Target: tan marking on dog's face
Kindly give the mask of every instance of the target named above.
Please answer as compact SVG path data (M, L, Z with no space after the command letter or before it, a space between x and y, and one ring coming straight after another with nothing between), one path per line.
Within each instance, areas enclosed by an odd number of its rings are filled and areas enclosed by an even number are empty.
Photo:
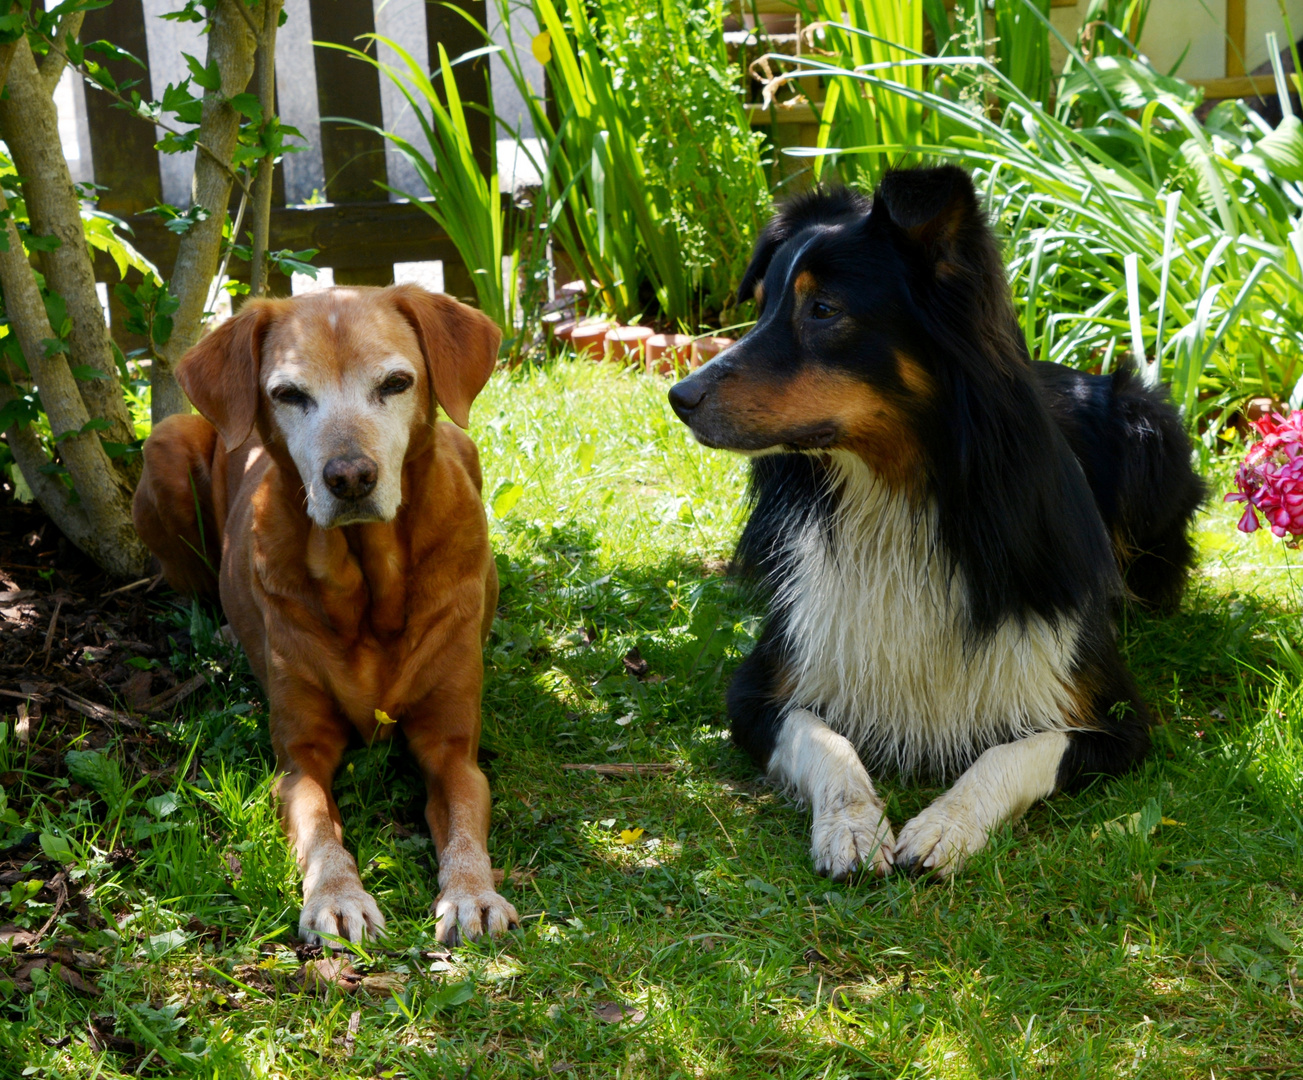
M771 446L792 444L831 449L844 448L855 452L892 487L913 487L921 478L922 453L905 405L855 377L825 369L806 369L781 382L757 381L723 383L717 390L720 411L729 417L730 427L753 442L764 440Z
M793 286L796 297L800 300L817 290L818 286L817 280L809 270L802 270L795 278Z
M401 471L413 430L428 419L430 397L422 352L411 325L379 291L336 289L302 297L285 310L269 330L263 346L262 388L267 397L271 418L299 472L307 495L307 513L322 529L366 521L391 521L402 500ZM377 465L375 486L368 496L355 500L338 499L324 483L323 470L333 457L370 457Z
M903 352L896 351L897 375L910 394L921 399L929 399L934 392L935 388L932 378L917 361Z
M765 296L765 290L763 281L759 281L755 286L753 293L753 297L758 309L763 309Z

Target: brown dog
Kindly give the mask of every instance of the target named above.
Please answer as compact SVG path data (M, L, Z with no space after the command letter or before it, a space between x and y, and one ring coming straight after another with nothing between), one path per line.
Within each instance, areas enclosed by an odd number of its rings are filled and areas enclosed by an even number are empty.
M494 613L499 588L481 498L481 476L475 446L456 426L435 422L436 401L461 428L494 366L501 332L483 313L413 286L338 288L287 300L255 300L188 351L176 376L203 416L174 416L157 426L144 447L145 469L134 503L135 525L178 591L219 596L224 610L270 700L270 731L280 770L280 814L305 882L299 934L310 943L330 937L357 940L383 930L384 917L361 883L355 861L342 844L342 820L331 793L332 778L354 731L368 744L400 727L427 780L427 818L438 853L437 936L442 942L499 933L517 923L517 911L493 889L488 851L489 787L477 764L483 647Z

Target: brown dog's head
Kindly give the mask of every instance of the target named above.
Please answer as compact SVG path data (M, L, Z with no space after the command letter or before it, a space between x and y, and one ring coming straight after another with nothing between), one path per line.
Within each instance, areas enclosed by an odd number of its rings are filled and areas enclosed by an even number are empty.
M267 443L283 445L298 470L306 491L308 515L322 528L394 518L402 501L401 472L415 433L433 422L436 402L462 428L468 425L470 406L494 369L501 333L489 317L450 298L409 285L381 288L337 287L292 299L254 300L192 348L177 367L177 379L198 410L215 426L229 451L244 443L257 425Z

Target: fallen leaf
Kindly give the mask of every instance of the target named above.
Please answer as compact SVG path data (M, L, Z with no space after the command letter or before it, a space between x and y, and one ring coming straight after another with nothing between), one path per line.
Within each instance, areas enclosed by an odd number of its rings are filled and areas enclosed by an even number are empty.
M645 679L649 673L649 665L647 660L642 657L638 648L634 646L623 658L623 666L628 674L638 679Z
M334 988L350 994L356 991L362 981L362 977L353 967L350 961L344 957L327 956L304 964L297 976L303 990L323 994Z
M238 881L242 875L242 863L236 854L232 852L228 852L223 857L226 865L232 876L232 881Z
M643 828L639 827L631 830L629 829L622 830L620 834L620 842L626 845L631 845L635 843L640 839L644 832Z
M604 1022L613 1024L625 1022L640 1023L645 1017L645 1012L635 1006L614 1002L595 1002L593 1008L595 1015Z
M537 876L537 872L534 868L524 867L513 867L509 876L504 876L504 872L500 869L492 869L492 879L495 887L500 887L507 880L513 885L520 885L530 882Z
M36 943L38 936L32 931L20 928L11 924L0 926L0 944L8 943L15 949L27 948Z
M393 972L382 972L362 977L360 984L360 988L373 997L387 997L396 992L400 992L406 987L407 977L401 973Z

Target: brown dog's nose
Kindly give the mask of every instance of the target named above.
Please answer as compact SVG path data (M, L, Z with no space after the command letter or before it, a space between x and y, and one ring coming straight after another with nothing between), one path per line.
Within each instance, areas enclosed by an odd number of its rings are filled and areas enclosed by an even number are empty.
M328 488L336 498L349 500L363 498L375 488L378 468L375 461L365 456L331 458L326 464L323 471L323 478Z

